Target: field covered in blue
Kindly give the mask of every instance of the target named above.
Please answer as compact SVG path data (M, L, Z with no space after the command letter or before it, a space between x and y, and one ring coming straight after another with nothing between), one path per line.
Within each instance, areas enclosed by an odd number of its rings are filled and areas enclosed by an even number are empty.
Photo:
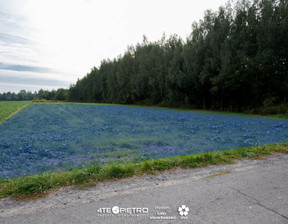
M0 125L0 179L71 169L88 166L90 164L103 164L111 162L140 161L150 159L184 155L251 146L288 141L288 120L282 120L258 118L253 117L198 113L182 111L123 106L103 105L34 104L33 104Z

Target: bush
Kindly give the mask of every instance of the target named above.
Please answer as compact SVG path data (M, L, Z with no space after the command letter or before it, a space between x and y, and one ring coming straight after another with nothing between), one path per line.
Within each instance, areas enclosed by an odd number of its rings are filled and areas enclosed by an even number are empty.
M288 104L282 104L271 106L266 106L269 105L268 103L267 105L260 108L259 108L258 112L262 115L267 115L280 114L284 114L288 113Z

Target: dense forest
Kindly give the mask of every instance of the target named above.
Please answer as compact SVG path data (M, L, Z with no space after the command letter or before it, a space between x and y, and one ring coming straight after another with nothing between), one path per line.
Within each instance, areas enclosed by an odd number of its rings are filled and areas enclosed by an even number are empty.
M68 96L69 100L80 101L131 104L153 104L175 106L189 106L197 108L212 109L247 110L247 108L256 108L265 104L278 104L287 102L288 90L288 40L288 13L287 0L264 0L251 2L243 0L233 4L229 3L224 7L219 8L218 12L206 11L204 18L198 22L193 22L191 35L184 41L175 35L166 39L165 34L159 42L149 42L145 36L142 43L129 47L124 54L113 60L103 60L99 68L94 67L89 74L70 87Z
M78 101L108 103L155 105L172 106L183 106L202 109L221 109L237 111L251 110L264 106L278 105L287 103L288 91L288 40L288 7L287 0L256 0L252 2L247 0L243 0L236 2L228 2L225 7L220 7L218 12L206 11L203 19L192 24L192 33L184 40L176 35L168 37L164 35L158 42L150 42L144 35L143 42L133 46L129 46L124 54L114 59L102 60L100 67L95 67L84 78L80 79L65 92L65 98L70 101Z

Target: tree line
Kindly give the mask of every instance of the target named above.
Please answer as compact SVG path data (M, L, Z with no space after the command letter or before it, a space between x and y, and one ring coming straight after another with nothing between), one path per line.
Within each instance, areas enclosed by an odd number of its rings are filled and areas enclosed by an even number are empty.
M77 101L98 102L128 104L154 104L172 106L189 106L197 108L214 109L245 110L251 108L256 108L265 104L278 104L287 102L288 90L287 55L288 49L288 13L287 0L262 0L252 2L245 0L234 3L228 2L225 7L220 7L218 12L206 11L204 18L198 22L193 22L191 35L184 41L176 35L171 36L167 39L164 34L162 39L156 42L149 42L145 36L142 43L135 46L130 46L124 54L113 60L103 60L99 68L94 67L89 74L70 87L68 95L68 100Z
M38 99L55 100L67 100L68 96L68 91L67 89L59 88L60 89L50 91L41 89L38 92L36 91L32 93L31 91L20 90L18 93L12 92L8 92L0 93L0 101L29 101Z
M125 53L113 59L103 60L99 67L95 67L84 77L71 86L64 94L65 99L71 101L107 103L155 105L172 106L183 106L202 109L223 109L237 111L250 110L264 105L269 106L286 103L288 94L288 75L287 62L288 43L287 39L288 33L288 13L287 0L241 0L228 3L215 12L207 10L203 19L192 24L192 33L184 40L174 34L168 38L164 35L159 41L151 42L144 36L143 41L135 46L129 46ZM47 98L49 93L42 95Z
M21 90L21 91L17 93L13 92L0 93L0 101L29 101L35 99L37 97L37 93L36 91L33 93L30 91Z

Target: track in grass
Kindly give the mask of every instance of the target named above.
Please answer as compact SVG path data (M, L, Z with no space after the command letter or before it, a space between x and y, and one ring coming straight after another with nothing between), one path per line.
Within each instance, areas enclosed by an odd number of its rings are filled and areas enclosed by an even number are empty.
M84 167L92 163L104 164L110 161L115 162L136 161L213 151L287 141L288 137L288 121L240 116L198 113L181 111L107 105L80 105L32 104L5 122L0 127L0 179L63 170L70 170L75 168Z
M32 103L30 102L32 101L0 101L0 124L6 120L12 115L16 113L22 109L26 106Z

